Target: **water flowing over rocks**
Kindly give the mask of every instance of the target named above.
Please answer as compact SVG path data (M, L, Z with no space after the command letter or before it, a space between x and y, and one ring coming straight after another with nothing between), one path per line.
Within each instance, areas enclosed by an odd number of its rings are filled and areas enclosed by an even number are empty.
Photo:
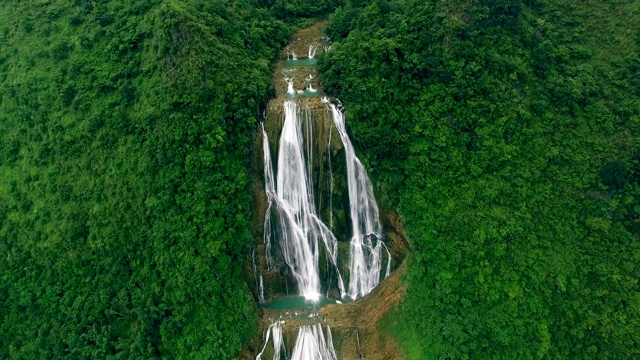
M296 33L291 44L283 50L273 78L277 96L268 105L264 120L256 135L254 167L262 170L262 179L254 181L253 188L256 199L254 234L256 241L249 268L256 300L261 304L261 336L247 346L242 358L250 359L400 359L393 341L377 332L377 323L402 296L400 277L404 272L402 264L408 245L397 217L380 211L364 166L357 156L348 134L342 109L333 101L325 97L315 69L316 56L331 48L326 38L322 37L323 22Z

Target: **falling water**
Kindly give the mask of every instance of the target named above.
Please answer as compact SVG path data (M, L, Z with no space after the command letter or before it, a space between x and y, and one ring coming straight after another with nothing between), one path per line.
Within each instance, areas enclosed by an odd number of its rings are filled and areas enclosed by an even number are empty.
M271 269L273 265L273 257L271 249L271 240L272 236L271 225L271 211L274 200L277 198L275 187L273 168L270 153L268 136L264 127L264 123L261 122L263 138L263 156L264 164L265 186L265 191L268 203L263 227L264 229L264 240L267 266L267 270Z
M259 277L259 286L258 299L259 303L263 303L265 302L264 293L264 283L262 274L260 274Z
M333 354L336 360L338 359L337 356L337 354L333 344L333 339L331 329L329 325L326 326L327 332L327 340L326 340L328 351Z
M359 329L356 328L356 340L358 353L360 358L362 359L363 357L361 346L360 344Z
M265 299L264 298L264 287L263 278L262 274L258 272L255 260L255 252L256 251L252 252L252 267L254 275L256 282L256 286L258 289L258 299L259 303L264 303Z
M315 301L320 295L320 281L318 271L318 248L317 237L313 236L308 237L306 231L311 225L313 211L309 196L309 184L303 151L303 140L294 102L289 101L285 103L285 119L282 131L279 152L278 164L277 187L278 196L282 203L282 208L288 223L282 224L285 229L282 244L285 260L290 267L305 298Z
M317 48L317 45L309 45L308 56L309 59L313 59L315 56Z
M280 360L282 349L286 354L286 348L283 337L282 328L283 321L276 321L270 325L267 331L265 338L265 343L260 353L256 356L255 360L262 360L262 356L269 342L270 335L271 335L273 346L274 352L272 360Z
M300 327L294 348L292 353L291 360L338 360L334 347L329 326L327 325L328 338L325 340L321 325L317 323L314 325L304 325Z
M312 325L303 325L299 327L298 334L290 358L292 360L338 360L337 354L333 345L332 333L330 328L327 324L326 329L327 334L326 339L320 322ZM274 351L272 360L280 360L282 356L287 358L287 350L283 340L282 327L283 321L277 321L271 324L266 333L264 346L255 359L262 360L262 356L268 345L271 337Z
M315 209L311 179L313 130L309 108L298 110L296 102L287 100L284 104L285 116L279 145L277 177L274 177L267 133L262 126L265 173L265 190L268 200L264 226L264 239L268 268L273 267L272 250L272 209L276 211L280 233L280 245L283 257L298 285L300 293L308 300L315 301L319 299L321 287L318 263L321 243L326 250L328 257L338 274L338 284L342 297L346 296L355 299L366 295L379 284L383 264L382 249L389 253L381 239L382 233L378 209L366 171L357 157L346 132L343 113L325 98L321 99L328 107L345 149L351 222L350 259L349 263L350 277L349 286L346 292L337 265L338 248L337 240L329 228L320 220ZM293 79L285 78L289 93L293 92ZM387 257L385 277L390 273L390 256ZM310 81L314 78L309 75L306 80Z
M314 88L313 87L312 81L314 77L312 76L314 75L309 75L305 78L305 82L307 83L307 90L311 92L316 92L318 91Z
M285 78L285 82L286 82L288 87L287 91L287 95L288 94L292 95L296 93L294 89L293 78Z
M379 284L382 265L382 248L386 248L381 239L382 232L377 204L373 194L373 189L364 167L356 155L352 144L346 132L343 113L333 104L332 105L325 97L322 101L329 107L332 117L345 149L348 181L349 203L352 227L352 237L350 243L350 278L348 294L353 300L366 295ZM387 263L386 276L388 276L390 269L390 259Z
M329 194L333 194L334 188L334 184L333 173L332 169L331 154L329 150L328 159L328 165L330 185ZM329 228L333 230L333 203L332 196L329 196ZM329 131L328 142L327 149L331 149L331 131Z
M278 144L277 163L272 160L267 132L262 124L265 189L267 202L264 225L264 242L267 271L286 263L286 272L297 284L299 294L316 306L319 304L322 288L319 261L321 253L326 254L327 266L331 279L323 279L332 284L326 287L328 297L332 285L337 282L341 298L357 299L366 295L378 285L382 276L383 258L383 247L388 257L385 276L389 276L391 260L389 252L382 240L382 229L379 218L379 212L365 168L356 156L353 146L347 134L342 112L325 98L321 100L326 106L326 115L330 115L342 142L345 152L351 226L349 253L349 285L345 287L338 265L338 241L332 232L333 226L333 209L334 183L331 160L332 130L328 130L328 169L329 173L328 226L320 219L318 210L327 210L316 206L314 191L315 186L322 188L322 184L313 184L311 176L315 162L323 161L325 154L316 154L319 144L327 139L315 139L318 125L309 104L317 102L318 98L300 100L296 94L310 95L319 91L314 87L314 78L307 70L314 62L287 63L289 67L282 70L287 84L284 105L284 119ZM284 318L280 314L280 320L274 321L267 329L264 346L255 359L260 360L269 343L273 345L273 360L284 358L292 360L338 360L330 327L326 325L326 335L320 322L300 325L295 343L288 354L283 339ZM308 58L313 60L318 49L329 52L331 46L320 43L308 46ZM259 302L264 302L264 280L262 274L256 278ZM294 89L294 76L302 76L307 73L304 88ZM287 46L287 60L298 60L297 54ZM356 333L358 350L362 359L358 333ZM295 319L305 313L292 312ZM316 200L321 204L325 197L321 196ZM337 279L332 279L335 272Z
M337 266L338 245L337 240L330 230L320 219L317 215L313 201L313 193L310 179L307 168L310 164L305 161L302 131L302 125L299 119L296 103L292 101L286 101L284 105L285 111L285 118L280 140L278 156L277 189L271 198L278 213L280 236L279 243L283 257L298 285L300 293L308 300L319 301L321 287L318 264L321 242L338 275L338 287L344 295L344 285ZM272 179L273 170L269 169L271 165L267 135L263 130L263 144L265 167L265 177ZM273 190L273 180L266 180L264 190L268 193ZM268 232L269 237L265 239L266 248L270 248L273 234ZM269 226L265 222L265 229Z

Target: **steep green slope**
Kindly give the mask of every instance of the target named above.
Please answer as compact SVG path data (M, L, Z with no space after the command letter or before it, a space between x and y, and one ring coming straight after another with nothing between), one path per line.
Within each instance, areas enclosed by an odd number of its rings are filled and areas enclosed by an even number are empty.
M31 359L60 358L151 358L155 357L225 359L234 358L245 341L253 335L257 322L253 300L239 273L250 238L249 147L256 120L269 94L270 62L290 33L290 28L250 1L216 2L196 0L145 1L141 2L101 1L5 1L0 7L0 257L0 358Z
M320 64L325 88L345 103L348 125L368 162L371 175L390 206L398 207L413 243L408 295L391 325L410 359L450 358L496 359L561 358L631 358L640 354L640 288L638 284L640 256L640 50L640 2L622 0L611 4L594 1L572 2L562 0L508 1L374 1L351 1L333 15L327 31L336 43Z

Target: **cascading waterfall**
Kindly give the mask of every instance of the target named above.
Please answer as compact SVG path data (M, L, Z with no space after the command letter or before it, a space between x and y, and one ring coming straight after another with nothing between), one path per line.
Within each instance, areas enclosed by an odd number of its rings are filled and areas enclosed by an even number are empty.
M330 185L329 192L331 194L333 194L334 188L334 183L332 166L331 157L329 153L328 161L328 165ZM333 200L331 195L329 198L329 228L333 230ZM327 150L331 148L331 138L332 140L331 133L332 133L330 130L328 138Z
M263 303L265 302L264 293L264 283L262 274L260 274L259 277L258 297L258 299L259 303Z
M327 336L326 342L328 351L329 352L334 355L336 360L338 359L336 351L333 344L333 338L330 326L326 324Z
M307 169L310 165L305 161L304 144L296 103L292 101L286 101L284 105L285 111L285 118L280 140L278 156L277 189L274 193L270 153L266 131L263 130L263 144L265 167L265 189L276 208L279 221L280 236L279 243L283 257L298 285L300 293L308 300L319 301L321 288L318 262L321 242L338 275L338 287L344 295L344 283L337 267L338 244L336 238L318 216L314 207L311 182ZM271 248L271 231L265 231L265 240L266 248ZM265 229L269 226L265 216Z
M306 299L314 300L320 297L320 281L318 271L318 247L317 236L308 232L313 217L312 204L309 198L309 179L307 175L300 124L297 116L295 103L288 100L285 104L285 119L282 131L279 151L277 185L277 192L286 216L281 218L287 220L288 224L282 223L284 229L281 243L286 262L290 267L303 295Z
M311 92L316 92L318 91L314 88L313 87L312 81L314 77L312 76L314 75L309 75L305 78L305 82L307 83L307 90Z
M335 287L336 283L342 299L358 299L372 291L382 279L383 247L388 257L384 277L389 276L392 259L382 239L382 228L372 186L347 134L343 112L326 98L297 99L320 91L314 87L314 77L308 67L313 65L314 61L288 62L283 70L286 93L279 86L280 96L285 98L283 106L284 119L277 148L277 166L275 172L267 131L262 123L265 190L267 201L264 223L264 248L267 271L286 265L285 275L294 280L305 302L301 312L281 313L279 320L273 321L266 332L265 343L255 360L261 360L268 343L273 344L273 360L284 358L292 360L338 360L330 327L326 324L326 336L320 318L315 314L309 314L307 306L314 307L320 304L322 288L321 278L328 283L326 296L337 298ZM345 287L338 261L338 240L333 233L333 198L341 193L334 194L334 182L331 158L333 130L328 130L328 139L317 139L316 129L326 129L326 123L336 128L345 151L349 206L348 215L351 222L349 249L349 285ZM319 179L321 190L327 175L315 178L311 176L315 164L326 160L323 153L316 154L319 144L326 144L329 177L328 212L328 226L320 219L319 210L326 211L322 205L326 195L318 197L318 210L316 206L313 179ZM299 321L297 338L289 356L283 340L283 325L287 321ZM332 117L331 122L324 123L314 117L309 104L319 105L324 102L324 115ZM329 52L328 37L308 47L308 58L313 59L318 49ZM256 277L259 303L265 302L265 286L262 274ZM294 77L306 76L303 89L294 89ZM341 208L336 222L340 232L349 230L341 228L346 217ZM287 60L298 60L292 44L287 50ZM322 253L326 258L321 276L320 263ZM359 352L362 358L358 333L356 333Z
M308 56L309 59L313 59L315 56L317 48L317 45L309 45Z
M287 83L287 94L292 95L296 93L295 89L294 88L293 79L291 78L285 78L285 82Z
M268 203L263 227L264 231L264 240L267 266L267 270L271 269L273 265L273 255L271 249L271 240L272 236L271 225L271 211L274 200L277 198L272 164L270 153L268 136L264 127L264 123L261 124L263 139L263 154L265 183L265 192L267 196L267 201ZM254 262L254 268L255 266L255 260Z
M352 237L350 243L350 278L348 290L348 295L353 299L365 296L379 284L382 264L382 248L386 250L388 258L385 277L389 275L390 269L390 255L381 239L382 229L379 220L379 211L373 193L373 189L364 167L356 155L352 144L347 134L343 114L335 104L331 104L327 98L321 99L330 109L334 123L339 134L345 150L346 157L350 211L352 227Z
M265 338L265 343L260 353L256 356L255 360L262 360L262 356L269 342L269 338L272 337L273 349L274 349L273 360L280 360L282 349L286 354L286 348L283 337L282 328L283 321L276 321L271 324L267 330Z
M320 283L318 262L320 241L324 246L327 254L338 275L338 285L343 296L344 285L337 266L337 240L328 227L320 220L315 211L311 180L307 173L312 164L310 147L304 145L300 117L310 122L310 117L299 116L296 103L291 100L284 103L285 117L279 145L277 177L274 178L268 136L262 124L264 169L265 175L265 190L268 200L268 209L265 218L265 249L271 249L272 233L270 225L272 205L276 209L279 221L281 239L279 244L285 260L296 280L303 296L312 301L317 301L320 296ZM299 328L298 336L291 355L291 360L338 360L334 347L330 328L327 324L327 334L325 339L320 322L313 325L304 325ZM281 321L276 321L268 328L263 349L255 358L261 360L271 336L274 348L273 360L280 360L282 348L286 352L282 338ZM307 145L311 142L312 128L308 123L306 127ZM260 295L263 291L262 278L260 275ZM305 147L307 155L305 162ZM301 113L307 114L308 110Z
M262 274L257 271L257 268L255 260L255 250L252 254L252 267L254 275L256 282L256 286L258 290L258 301L259 303L263 303L265 302L264 295L264 287L263 278Z
M310 325L303 325L299 327L297 338L291 353L290 360L339 360L333 344L332 334L329 325L326 325L326 338L320 323ZM268 329L265 338L265 343L262 349L255 359L262 360L262 356L268 345L271 337L273 346L273 360L280 360L283 355L287 358L287 350L283 340L282 326L283 321L279 320L271 324Z
M298 336L292 353L291 360L338 360L337 355L333 346L330 328L327 324L327 332L328 336L326 340L323 333L321 325L317 323L313 325L304 325L299 328Z

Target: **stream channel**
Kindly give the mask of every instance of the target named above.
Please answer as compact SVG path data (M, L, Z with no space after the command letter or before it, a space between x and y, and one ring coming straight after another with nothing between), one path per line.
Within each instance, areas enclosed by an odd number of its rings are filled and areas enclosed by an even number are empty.
M340 102L324 94L316 72L317 55L330 50L330 43L322 34L324 23L320 22L297 33L289 46L283 50L274 75L276 97L269 104L259 131L263 178L256 196L259 200L258 220L261 224L260 237L252 257L252 273L256 298L261 306L263 337L251 356L255 359L328 360L365 358L364 350L372 347L362 343L371 340L376 324L376 312L380 318L399 297L397 276L385 290L376 289L402 261L407 240L394 227L388 216L382 220L371 183L348 135ZM369 320L362 317L367 307L376 306L369 295L375 289L383 306L382 311L371 311ZM378 358L373 350L372 358Z

